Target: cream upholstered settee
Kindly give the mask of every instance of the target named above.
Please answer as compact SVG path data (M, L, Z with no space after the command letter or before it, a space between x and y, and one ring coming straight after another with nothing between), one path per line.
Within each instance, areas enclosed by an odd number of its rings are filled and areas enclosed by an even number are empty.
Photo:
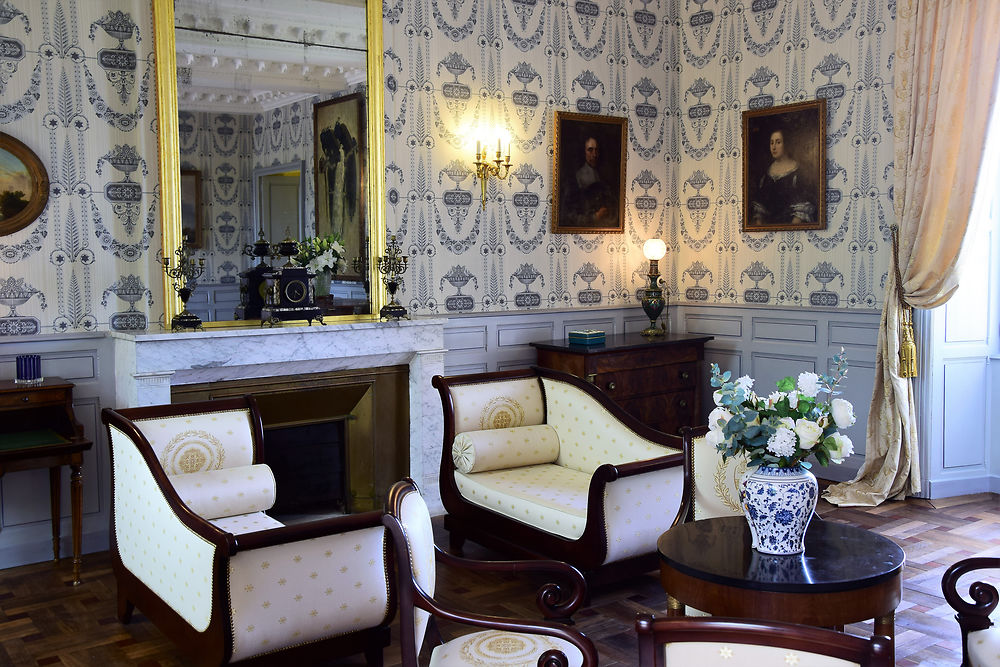
M252 397L105 411L101 418L107 426L112 459L112 551L119 619L127 624L136 606L199 665L217 665L254 658L256 663L288 664L297 658L315 659L364 651L370 664L381 664L382 649L389 641L388 625L394 612L389 597L386 541L380 511L285 526L266 514L279 491L269 467L259 463L263 427Z
M571 375L538 367L522 370L432 378L442 397L444 417L444 448L441 461L440 485L452 550L459 552L466 538L520 556L563 560L580 568L593 581L656 568L656 541L679 517L683 485L682 438L653 430L624 412L593 385Z

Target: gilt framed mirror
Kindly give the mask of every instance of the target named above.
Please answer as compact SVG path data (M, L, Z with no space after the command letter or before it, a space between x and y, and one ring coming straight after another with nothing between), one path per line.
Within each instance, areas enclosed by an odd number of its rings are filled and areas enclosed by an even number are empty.
M375 314L387 300L377 275L377 257L385 238L383 100L382 37L382 3L360 0L298 0L314 18L299 23L295 39L254 31L287 19L290 5L253 4L262 17L220 9L220 2L211 0L153 0L160 172L161 252L169 257L181 243L181 169L202 168L206 197L226 203L245 196L247 211L203 212L205 232L232 248L255 242L260 218L253 214L252 170L304 159L303 179L307 184L300 235L309 236L315 227L315 203L312 190L313 156L276 146L268 132L283 120L289 132L302 131L311 121L312 106L352 89L365 95L364 225L367 240L357 265L369 267L357 282L371 285L367 311ZM195 79L206 89L221 88L211 68L222 62L236 73L230 76L242 90L208 95L232 106L214 114L208 124L203 108L186 108L193 96L185 88ZM296 57L307 83L293 94L271 91L258 83L258 74L272 72L272 79L288 79ZM343 39L343 34L360 35L361 43L340 46L349 67L317 66L324 56L324 37ZM237 256L214 266L213 279L223 288L239 282L239 271L253 265L254 258ZM179 298L165 281L164 286L164 315L166 323L182 308ZM256 152L256 162L245 167L236 165L235 152L245 145ZM353 23L349 30L314 19L318 16L347 16ZM245 326L247 321L229 320L204 323L206 327ZM216 161L207 168L191 156L211 155ZM218 18L201 20L200 6L208 6ZM190 43L195 33L207 42L197 46ZM265 61L262 51L277 53L273 62ZM245 108L251 108L249 120L239 115ZM242 53L222 50L235 45ZM207 129L199 135L197 122ZM371 319L372 315L358 315L357 319ZM278 120L278 108L287 116Z

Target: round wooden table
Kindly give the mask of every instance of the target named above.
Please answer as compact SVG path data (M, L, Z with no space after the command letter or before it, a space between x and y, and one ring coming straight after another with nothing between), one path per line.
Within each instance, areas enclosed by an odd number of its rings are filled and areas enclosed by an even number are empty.
M807 530L804 554L777 557L752 550L749 528L743 516L733 516L700 520L674 526L660 537L657 544L660 560L661 582L668 595L669 615L683 615L683 605L689 605L713 615L775 620L842 629L844 625L875 618L875 634L894 638L894 611L901 599L901 574L905 558L902 549L892 541L873 532L847 525L814 519Z

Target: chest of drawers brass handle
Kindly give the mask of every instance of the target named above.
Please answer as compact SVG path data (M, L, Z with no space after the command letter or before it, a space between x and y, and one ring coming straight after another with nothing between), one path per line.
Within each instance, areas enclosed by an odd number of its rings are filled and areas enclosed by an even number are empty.
M21 397L21 401L25 403L29 402L30 398L26 395Z
M609 382L607 386L608 390L613 392L616 388L616 383L614 382Z
M686 399L682 399L678 401L678 405L682 408L686 408L688 406L688 402Z
M680 373L680 377L682 380L686 380L690 378L690 375L688 371L683 371Z

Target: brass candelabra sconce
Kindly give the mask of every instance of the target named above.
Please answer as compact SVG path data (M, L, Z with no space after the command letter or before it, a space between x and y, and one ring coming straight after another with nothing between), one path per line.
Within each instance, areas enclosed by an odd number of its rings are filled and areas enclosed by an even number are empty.
M380 308L380 319L387 319L398 320L402 318L408 318L406 309L398 303L395 296L398 289L401 276L407 269L408 257L404 255L395 235L392 235L385 251L385 255L378 257L377 267L382 276L382 280L390 294L390 303Z
M502 157L500 140L498 138L495 158L491 160L488 157L488 149L477 140L476 156L474 163L476 176L480 181L482 210L486 209L488 178L494 176L501 180L506 179L509 173L511 163L510 158L510 148L509 143L506 158Z
M204 272L204 258L196 259L192 256L186 235L180 246L174 253L176 260L173 266L169 256L161 258L166 276L171 280L172 287L178 294L182 301L183 310L171 319L171 330L176 331L187 329L203 329L202 322L199 317L188 310L187 303L196 285L196 281Z

